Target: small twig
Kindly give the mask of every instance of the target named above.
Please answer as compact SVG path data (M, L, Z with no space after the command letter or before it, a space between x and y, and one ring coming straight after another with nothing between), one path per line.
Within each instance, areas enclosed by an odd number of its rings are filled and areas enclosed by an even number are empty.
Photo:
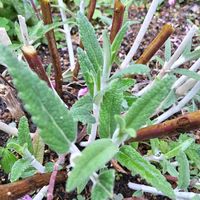
M35 13L38 20L41 20L40 12L39 14L37 7L36 9L36 6L34 2L34 0L30 0L30 2Z
M112 24L110 36L110 40L111 44L114 40L114 39L121 27L123 22L124 13L125 9L125 7L121 2L120 0L115 0L114 7L114 14Z
M59 95L61 96L62 94L62 72L61 68L60 57L57 48L54 31L53 29L46 33L46 37L48 42L49 49L52 60L53 65L55 72L55 81L56 85L55 88ZM53 22L51 11L50 3L49 0L40 0L41 10L42 8L43 20L45 25L52 24Z
M53 87L45 71L40 58L37 54L37 52L33 46L23 46L22 49L23 54L26 59L26 60L28 63L30 68L34 71L35 71L38 76L47 83L49 87L53 88Z
M12 44L12 43L9 37L5 28L1 27L0 28L0 43L4 45L4 46L8 46Z
M128 185L129 188L135 190L141 190L139 191L150 193L155 195L159 195L166 196L166 195L156 189L156 188L140 184L137 184L129 182ZM174 191L175 195L177 200L190 200L196 196L196 197L200 197L200 194L195 193L191 192L179 192L175 190Z
M44 174L37 174L33 176L16 182L2 185L0 185L0 199L5 200L15 200L21 197L22 197L30 192L38 189L46 185L48 185L50 179L51 173L46 173ZM56 177L56 183L61 183L66 181L67 177L66 172L64 171L59 171Z
M88 11L87 17L89 21L91 21L95 10L96 4L96 0L90 0Z
M153 0L153 1L145 18L143 23L137 36L129 52L122 63L120 67L120 69L123 69L127 67L129 63L130 62L137 51L138 48L147 30L153 16L156 11L158 4L159 6L160 0Z
M135 141L142 141L151 139L155 138L159 138L165 136L169 136L174 135L180 133L186 132L200 128L200 111L195 111L197 112L192 112L174 119L166 121L162 123L153 125L143 128L142 128L137 131L137 135L136 138L131 138L125 142L128 144Z
M59 168L59 165L63 163L65 159L65 156L67 155L62 155L60 156L59 157L54 166L53 173L52 171L51 177L49 183L47 195L47 200L52 200L53 198L53 194L56 178Z
M66 23L64 23L63 26L64 28L65 36L67 44L69 56L70 64L70 70L73 71L75 67L75 61L73 47L71 37L69 25ZM66 14L63 8L65 6L63 2L63 0L58 0L58 4L60 8L60 12L61 16L63 22L66 22L67 21Z
M7 124L0 121L0 130L1 130L6 133L10 135L11 136L17 136L18 134L18 129L14 127L12 127L8 125Z
M160 31L156 37L145 50L138 60L135 62L138 64L147 64L149 61L162 46L174 31L174 29L171 24L165 24Z

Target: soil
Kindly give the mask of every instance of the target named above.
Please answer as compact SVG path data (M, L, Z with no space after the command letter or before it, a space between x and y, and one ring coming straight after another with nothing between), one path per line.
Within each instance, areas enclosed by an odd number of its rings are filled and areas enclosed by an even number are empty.
M134 58L137 59L141 55L144 50L158 33L162 26L166 23L172 23L175 29L175 31L171 38L173 44L172 51L176 49L191 26L188 22L188 19L198 26L200 25L200 2L190 1L186 4L177 4L173 7L169 7L166 0L165 5L161 7L159 11L153 19L147 32L145 36L145 39L140 46L138 51ZM130 181L137 183L145 184L144 180L143 180L138 176L131 176L128 174L117 173L115 186L114 190L116 194L122 194L124 198L129 199L160 199L164 200L169 198L146 194L141 198L131 198L134 192L128 188L127 183ZM64 82L64 100L69 107L77 100L77 96L78 92L84 85L83 81L79 80L78 82L74 82L69 84L69 82ZM119 55L122 58L127 54L138 32L140 27L140 23L132 25L130 29L127 33L120 52ZM132 6L129 12L129 19L136 21L141 22L146 14L147 10L144 6L140 7ZM55 195L54 199L57 200L71 199L76 198L76 193L72 193L68 194L65 191L65 183L56 185L55 191ZM0 98L0 120L8 124L14 121L11 114L7 109L5 104ZM68 57L68 53L66 48L60 48L59 51L61 57L61 61L63 70L67 70L69 66ZM46 67L51 63L47 47L44 45L39 48L39 53ZM56 161L56 154L52 152L47 148L45 152L45 162L52 161ZM0 146L4 146L9 137L8 135L0 131ZM4 184L8 182L7 175L0 169L0 184ZM151 61L149 65L152 71L153 76L157 74L159 66L152 62ZM145 154L148 150L148 145L141 143L139 147L140 153ZM82 193L87 199L91 198L90 197L90 192L91 186L89 183L86 189ZM76 49L78 45L78 35L75 30L73 37L73 41L74 49ZM195 36L193 39L194 49L200 42L200 37ZM148 77L143 77L136 81L141 82L148 83ZM164 48L162 47L157 54L163 57ZM84 128L81 124L79 127L79 133ZM188 67L190 65L186 64L187 65L183 67ZM102 28L102 24L98 27ZM99 33L102 31L98 31Z

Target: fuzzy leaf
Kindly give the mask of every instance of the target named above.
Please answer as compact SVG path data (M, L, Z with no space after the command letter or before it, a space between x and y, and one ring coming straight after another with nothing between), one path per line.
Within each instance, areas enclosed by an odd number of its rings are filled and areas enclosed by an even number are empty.
M43 163L44 153L45 144L44 143L42 140L42 139L39 134L36 134L33 138L33 155L34 155L36 160L37 160L41 163Z
M171 42L170 37L165 43L165 60L168 61L169 61L169 60L171 57Z
M200 148L198 149L192 148L194 147L190 147L186 150L186 154L189 158L195 165L200 171Z
M133 85L133 81L129 79L120 79L122 80L117 80L113 82L112 83L109 88L110 89L107 89L103 97L100 108L99 127L99 134L101 138L107 138L111 137L116 127L116 121L114 117L115 115L119 115L121 111L121 106L123 99L123 91L127 90L129 87Z
M131 22L126 22L121 28L117 34L113 42L111 47L112 57L112 62L115 60L117 53L118 52L122 42L125 35L128 30L130 23Z
M82 97L74 104L73 105L70 111L75 121L79 121L85 124L90 124L95 123L95 119L92 115L92 111L93 105L92 99L90 95L86 95Z
M17 160L17 159L13 153L7 149L5 148L1 148L0 146L0 163L1 167L7 174L10 173L12 167Z
M96 78L96 73L93 66L88 57L86 53L80 48L77 49L78 58L80 65L81 70L83 74L84 79L90 91L91 95L93 95L94 85L94 81Z
M107 162L111 160L113 156L117 153L118 149L112 142L110 139L99 139L92 143L88 146L82 151L82 155L76 159L75 166L69 175L67 182L67 191L71 191L82 184L89 180L89 177L96 171L102 168Z
M17 181L22 175L26 169L30 167L30 162L28 160L24 159L20 159L16 161L13 166L11 170L10 178L11 182Z
M126 146L121 147L119 152L117 155L117 160L124 166L130 170L135 172L139 174L143 178L150 184L160 191L167 195L169 197L174 199L175 195L174 196L174 192L170 184L166 181L165 177L161 174L159 170L157 169L141 156L136 150L129 146L125 145Z
M167 96L174 81L172 80L174 80L172 76L166 76L168 77L156 81L151 90L146 93L140 98L137 99L130 108L125 116L125 119L127 128L132 128L136 130L140 128L141 126L145 124L148 119L153 113L158 106L159 106L163 99Z
M188 187L190 183L190 174L189 163L187 157L184 152L183 153L182 150L176 158L179 164L179 168L178 185L179 189L182 189L187 190Z
M172 149L172 150L165 154L165 158L168 159L172 158L178 155L180 151L184 151L183 152L191 146L191 145L194 141L194 139L192 138L190 138L186 140L179 145Z
M94 67L96 72L100 70L100 66L101 68L103 65L103 59L102 50L95 35L95 33L94 29L91 24L85 16L79 12L78 12L77 16L77 20L79 28L81 40L83 44L85 51L86 51L89 58Z
M51 149L55 151L60 154L65 153L69 151L69 145L75 140L76 136L76 126L71 115L65 105L61 100L47 85L44 81L40 80L38 76L29 68L22 62L19 62L17 58L6 48L0 45L0 63L6 65L13 79L13 81L19 93L20 98L22 99L25 104L27 111L31 113L33 121L40 129L40 134L45 143L49 145Z
M145 66L147 65L139 64L132 64L134 65L129 65L128 67L117 72L111 77L111 80L117 78L119 78L127 75L140 74L148 74L150 71L149 67Z
M20 120L18 130L18 142L22 147L26 142L28 146L27 147L30 152L33 153L33 149L32 140L30 134L30 132L27 118L26 117L22 117Z
M91 199L94 200L106 200L113 197L113 190L115 175L115 171L113 170L107 170L103 172L99 175L97 182L94 186L92 190Z
M200 81L200 74L199 74L196 72L186 69L183 69L180 68L172 70L173 73L180 74L196 80Z

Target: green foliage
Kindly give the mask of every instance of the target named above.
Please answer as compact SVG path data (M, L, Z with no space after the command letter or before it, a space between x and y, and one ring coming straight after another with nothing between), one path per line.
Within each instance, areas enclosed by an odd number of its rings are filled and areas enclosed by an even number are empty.
M86 95L82 97L74 104L73 105L70 111L75 121L79 121L83 123L84 124L91 124L95 123L95 119L92 115L92 111L93 105L92 97L90 95Z
M81 40L83 43L84 48L87 53L88 56L95 69L96 72L98 72L101 68L103 65L103 59L102 50L99 44L95 35L94 29L85 16L79 12L78 12L77 16L77 20L79 28Z
M118 148L114 145L110 139L100 139L92 143L83 150L80 156L75 161L75 165L73 169L69 175L67 182L67 191L71 191L82 184L83 183L89 180L89 177L96 171L102 168L109 161L110 161L113 156L118 152ZM80 176L81 173L81 178Z
M169 92L174 80L172 76L166 76L168 77L161 79L163 80L157 80L151 90L146 93L140 98L137 99L130 108L126 114L124 119L125 119L127 128L132 128L136 130L146 123L148 119L159 105Z
M199 81L200 79L200 74L199 74L196 72L186 69L185 69L177 68L179 69L175 69L171 71L176 74L180 74L188 77Z
M109 87L106 91L103 97L100 107L99 127L99 133L101 138L107 138L111 137L114 132L116 128L116 121L114 117L115 115L119 115L122 109L121 107L123 99L123 92L133 85L133 81L129 79L119 79L112 82Z
M28 150L33 153L32 139L31 138L29 128L28 121L26 117L22 117L20 120L18 130L18 142L22 147L26 142L28 146Z
M22 158L22 159L17 160L12 167L10 177L11 182L17 181L22 175L26 169L27 169L31 166L29 161L25 159Z
M134 65L130 65L126 68L114 73L114 74L111 78L111 80L116 78L120 78L128 75L132 75L136 74L147 75L150 71L149 67L145 66L147 65L137 64L132 64Z
M104 171L100 174L96 183L93 187L91 197L92 200L97 200L95 199L102 200L106 200L113 197L113 190L115 175L115 171L113 170L108 170Z
M142 179L143 178L149 183L157 189L165 194L169 197L173 199L175 198L175 196L173 190L171 186L166 180L164 176L162 176L162 175L158 169L157 169L147 161L133 148L125 145L126 146L121 147L119 152L116 157L117 159L120 163L121 164L130 170L135 172L141 175Z
M13 165L16 161L17 159L15 155L9 150L6 148L4 148L0 147L0 158L1 156L0 163L1 167L5 172L6 173L10 173L11 169Z
M185 191L188 187L190 183L190 174L189 163L187 157L184 152L183 153L182 150L176 158L179 164L179 168L178 185L179 189L184 189Z
M40 130L40 134L46 144L50 145L50 148L58 153L65 153L69 151L69 147L71 143L75 140L76 136L76 124L73 119L73 118L67 109L65 105L55 93L33 72L23 63L18 61L18 60L7 48L0 46L0 63L1 63L7 66L9 71L13 78L14 83L19 92L19 95L25 104L25 108L32 114L32 119L38 126Z

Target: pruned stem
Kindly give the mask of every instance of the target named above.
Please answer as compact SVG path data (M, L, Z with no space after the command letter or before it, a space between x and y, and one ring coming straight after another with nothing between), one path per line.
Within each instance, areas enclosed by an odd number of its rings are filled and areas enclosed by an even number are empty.
M137 51L138 48L147 30L153 16L156 11L158 4L159 6L160 0L153 0L153 1L145 18L143 23L137 36L129 52L122 63L120 67L120 69L123 69L127 67L129 63L130 62Z
M48 42L48 45L50 53L52 60L53 65L55 73L55 84L56 84L55 88L59 95L63 94L62 93L62 72L61 68L60 57L58 53L55 37L54 30L52 29L46 33L46 37ZM51 9L49 0L40 0L40 3L42 11L43 17L43 21L45 25L52 24L53 22L51 11Z
M91 21L95 10L96 4L96 0L90 0L88 11L87 17L89 21Z
M40 58L37 54L37 52L33 46L23 46L22 49L23 54L26 59L27 63L28 61L29 66L40 78L41 79L45 81L48 85L48 86L53 88L47 75L44 69Z
M7 124L0 121L0 130L1 130L6 133L10 135L11 136L17 136L18 134L18 129L14 127L12 127L8 125Z
M5 28L1 27L0 28L0 43L4 45L5 46L9 46L11 43L12 45L12 43L9 37Z
M200 129L200 111L196 111L179 117L162 123L153 125L143 128L142 128L137 131L137 135L136 138L132 138L126 141L126 143L128 143L136 141L142 141L151 139L155 138L159 138L165 136L170 136L176 134L185 132L198 129L199 127Z
M44 196L46 196L48 188L48 186L44 186L37 194L33 199L34 200L43 200Z
M156 37L145 50L144 52L137 61L136 63L141 64L147 64L150 60L155 54L162 46L174 31L174 29L171 24L165 24L162 28L159 33Z
M21 197L22 197L30 192L38 189L46 185L48 185L50 179L51 173L47 173L43 174L37 174L31 177L15 182L7 184L1 185L0 186L0 199L5 200L15 200ZM59 171L56 177L56 183L61 183L66 181L67 176L65 171Z
M125 7L121 2L120 0L115 0L114 7L114 14L112 24L110 36L110 40L111 44L114 40L114 39L121 27L123 22L124 13L125 9Z

